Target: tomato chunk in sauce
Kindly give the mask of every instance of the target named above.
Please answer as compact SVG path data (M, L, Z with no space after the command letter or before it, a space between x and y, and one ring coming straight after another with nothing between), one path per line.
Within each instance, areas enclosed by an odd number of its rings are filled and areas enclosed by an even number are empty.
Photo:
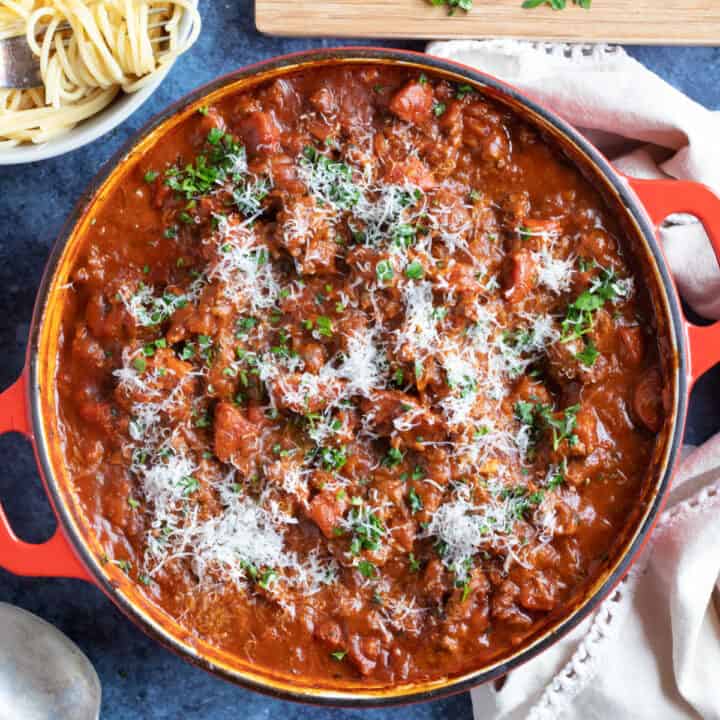
M289 75L202 108L155 144L99 208L71 275L57 379L67 459L77 492L107 553L154 601L198 637L263 667L315 682L399 683L465 672L502 655L554 618L595 576L639 499L643 480L665 414L659 356L650 304L621 232L597 193L571 164L523 122L469 88L406 70L362 66Z

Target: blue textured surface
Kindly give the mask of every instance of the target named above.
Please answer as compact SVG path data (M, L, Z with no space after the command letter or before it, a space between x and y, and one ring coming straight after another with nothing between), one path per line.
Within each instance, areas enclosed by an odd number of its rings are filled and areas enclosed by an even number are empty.
M250 0L202 1L205 27L198 45L178 62L159 90L127 123L96 143L63 157L34 165L0 169L0 342L3 348L0 387L6 387L21 371L34 296L49 249L63 221L92 175L131 133L154 114L192 88L244 64L294 50L341 44L331 40L279 39L260 36L255 30ZM18 579L0 570L0 599L27 608L55 624L81 646L94 664L103 683L103 716L104 720L229 719L240 715L247 720L270 718L320 720L362 718L394 720L470 720L472 709L467 695L406 708L362 712L311 708L276 701L234 687L186 664L148 639L118 613L99 591L78 581ZM0 498L21 538L38 542L51 535L53 520L38 479L29 445L15 436L0 438ZM720 48L630 48L630 52L695 100L720 110ZM720 427L720 409L712 399L720 396L720 368L716 368L694 391L687 441L698 443ZM393 43L393 45L422 50L422 43Z

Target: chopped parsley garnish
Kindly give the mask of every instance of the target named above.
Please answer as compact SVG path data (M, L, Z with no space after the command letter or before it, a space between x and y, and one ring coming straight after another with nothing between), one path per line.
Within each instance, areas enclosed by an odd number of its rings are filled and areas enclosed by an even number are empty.
M533 233L528 227L524 226L519 226L518 231L521 240L526 240L532 237Z
M437 102L433 107L433 114L437 117L441 117L445 113L446 109L446 104L441 102Z
M132 566L132 563L128 560L113 560L113 563L122 570L125 574L129 574Z
M466 84L461 84L456 87L455 94L456 99L462 99L468 95L472 95L475 91L470 85Z
M276 571L271 569L267 569L262 573L261 578L258 582L258 586L266 590L269 588L270 584L276 580L278 576Z
M388 260L383 260L377 263L376 270L376 274L379 280L384 282L392 279L394 275L393 268L391 264Z
M546 488L550 491L554 490L565 482L565 463L564 465L551 474L546 484Z
M183 495L188 496L196 492L200 488L200 484L198 480L192 476L183 476L180 482L180 485L183 489Z
M535 421L535 412L536 404L526 401L518 401L515 405L515 413L517 418L524 424L529 426L533 426Z
M501 499L507 500L511 500L511 510L513 519L518 520L525 520L543 500L545 495L544 491L539 491L530 493L527 487L519 486L509 488L505 488L500 494Z
M194 163L188 164L183 168L174 165L165 172L165 184L179 194L183 195L188 200L192 200L207 194L215 187L229 180L238 181L242 174L236 170L243 167L245 163L245 149L235 141L231 135L214 128L208 136L208 140L212 139L209 152L198 156Z
M218 145L223 137L224 133L222 129L215 127L208 132L207 138L207 142L213 145Z
M600 353L592 340L588 340L583 350L575 354L575 356L584 366L592 367L595 363Z
M157 349L167 348L167 342L164 337L158 339L145 344L142 351L146 357L152 357L155 353Z
M350 511L348 518L353 536L350 545L350 553L354 556L358 555L362 550L377 551L380 547L381 539L385 532L385 529L382 523L376 515L365 507L360 498L353 498L353 502L358 499L361 504L355 504Z
M562 441L567 439L570 445L574 445L578 442L578 438L574 433L577 421L577 413L580 408L580 404L567 407L557 418L550 408L544 409L542 415L544 422L552 429L553 443L553 449L557 450Z
M155 181L159 175L160 174L156 171L152 170L148 170L145 174L144 177L144 181L147 183L151 183Z
M233 192L233 199L236 206L241 213L247 217L252 217L262 212L262 203L269 193L271 188L269 181L264 178L260 178L252 182L246 181L240 182Z
M318 316L315 321L317 328L319 334L326 337L332 337L333 333L333 327L331 319L325 316Z
M566 342L580 338L592 330L596 312L602 308L606 303L628 295L628 290L612 269L601 268L599 277L594 279L589 289L582 292L568 307L565 317L562 322L562 336L561 341Z
M383 464L390 468L395 467L401 463L405 455L397 448L390 448L386 456L383 461Z
M200 428L200 429L209 427L211 424L210 418L207 412L200 414L197 418L194 423L195 427Z
M575 445L579 440L574 433L577 421L577 413L580 408L579 404L570 406L560 413L555 412L551 405L540 403L533 403L526 401L518 401L515 405L515 414L520 421L531 428L531 437L535 441L544 427L551 430L553 448L556 452L561 444L566 438L571 446Z
M347 460L346 447L332 448L327 448L321 448L319 454L323 466L325 470L339 471L346 464Z
M417 494L414 488L411 488L408 494L408 503L412 514L419 512L423 509L423 503L421 499Z
M333 160L320 152L312 146L306 146L298 164L310 174L309 188L312 193L314 189L322 192L313 192L319 198L321 204L326 200L335 206L342 209L348 209L354 206L359 202L361 195L361 190L353 181L353 175L352 168L345 163Z
M392 239L393 243L404 248L409 248L415 240L417 235L417 230L414 225L406 223L401 223L392 228Z
M361 560L357 566L360 573L366 578L371 579L375 577L376 573L376 569L375 565L371 562L366 560Z
M243 569L248 576L254 580L258 577L259 573L258 568L252 563L248 562L244 560L240 560L240 564Z
M408 556L409 565L409 569L411 573L418 573L421 567L421 562L415 558L414 553L410 552Z
M238 320L236 324L236 337L243 337L250 333L250 332L257 324L257 319L253 317L243 317Z
M157 325L165 321L177 310L186 306L188 301L184 295L175 295L166 291L161 297L153 297L151 288L141 282L136 292L125 304L139 325L146 327Z
M200 333L197 337L198 348L200 357L207 365L211 365L214 357L213 342L211 337Z
M343 660L347 654L347 651L343 650L339 650L330 653L330 656L334 659L339 662Z
M424 275L424 269L422 264L418 260L414 260L407 265L404 271L407 278L417 280L422 279Z

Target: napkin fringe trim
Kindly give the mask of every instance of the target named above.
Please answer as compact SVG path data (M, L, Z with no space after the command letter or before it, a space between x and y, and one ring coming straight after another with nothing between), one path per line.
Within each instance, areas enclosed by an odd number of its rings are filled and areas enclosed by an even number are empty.
M579 43L561 43L545 41L535 41L510 38L500 38L484 40L462 40L440 41L428 44L427 52L445 57L456 57L462 52L481 49L485 51L505 53L525 57L530 57L538 52L554 58L571 60L578 63L594 64L598 62L611 61L626 57L627 53L621 46L605 44Z
M705 487L692 496L665 511L661 515L654 533L641 556L630 571L599 609L586 635L562 670L549 682L539 700L529 711L527 720L558 720L560 714L569 709L572 701L584 688L586 684L594 675L598 666L598 653L619 631L621 622L628 614L639 578L645 570L654 547L661 533L666 533L679 521L698 512L706 511L720 501L720 480Z

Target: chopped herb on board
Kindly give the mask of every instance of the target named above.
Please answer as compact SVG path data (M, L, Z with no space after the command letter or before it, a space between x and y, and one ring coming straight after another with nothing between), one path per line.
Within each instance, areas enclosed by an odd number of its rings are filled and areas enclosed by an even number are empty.
M470 11L473 6L473 0L430 0L433 6L447 6L448 15L453 15L458 8L466 12Z
M525 9L531 9L543 6L548 6L554 10L563 10L570 4L577 6L588 11L591 7L592 0L524 0L521 6ZM453 15L457 9L469 12L473 7L473 0L430 0L431 4L435 6L446 6L448 15Z
M526 9L531 9L546 5L550 7L554 10L561 10L567 7L569 0L524 0L522 7ZM584 9L590 9L592 0L571 0L574 5Z

